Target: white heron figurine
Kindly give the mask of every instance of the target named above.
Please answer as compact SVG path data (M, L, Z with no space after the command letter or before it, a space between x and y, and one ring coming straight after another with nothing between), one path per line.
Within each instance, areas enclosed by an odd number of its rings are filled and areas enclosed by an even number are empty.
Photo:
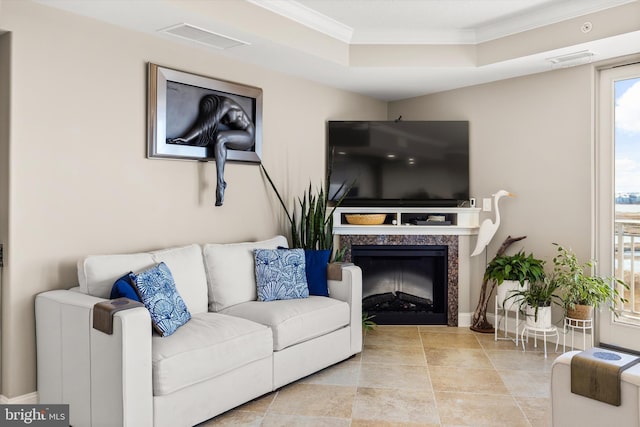
M506 196L513 197L515 196L511 193L505 190L501 190L494 194L493 195L493 202L495 213L495 221L493 222L488 218L483 221L479 228L476 246L471 256L476 256L482 253L489 244L497 231L500 224L500 216L498 202L501 198Z

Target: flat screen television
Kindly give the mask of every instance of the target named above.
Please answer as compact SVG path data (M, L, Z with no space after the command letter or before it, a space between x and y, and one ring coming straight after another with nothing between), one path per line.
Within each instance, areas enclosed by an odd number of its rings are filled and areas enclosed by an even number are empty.
M338 189L345 183L353 183L341 206L442 206L458 206L460 202L469 199L469 121L329 121L327 131L327 171L330 175L329 194L332 200L338 200L345 192Z

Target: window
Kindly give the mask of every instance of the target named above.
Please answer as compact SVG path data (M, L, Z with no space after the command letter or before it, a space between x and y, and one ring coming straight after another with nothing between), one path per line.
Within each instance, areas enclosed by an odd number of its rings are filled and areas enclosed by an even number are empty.
M623 305L623 320L627 318L640 321L640 294L637 298L635 293L640 293L640 77L622 79L613 81L614 107L614 188L615 198L614 202L615 210L614 257L615 275L631 287L625 294L629 302Z
M629 302L618 308L623 310L618 318L605 311L600 311L600 342L640 351L640 65L634 64L600 70L599 77L596 150L594 162L596 169L595 225L596 229L596 258L599 262L599 273L615 275L630 286L628 292L621 288Z

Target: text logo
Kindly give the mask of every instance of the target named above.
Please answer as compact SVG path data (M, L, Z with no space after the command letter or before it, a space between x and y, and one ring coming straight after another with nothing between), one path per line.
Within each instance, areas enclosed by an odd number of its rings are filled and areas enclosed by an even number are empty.
M0 427L32 426L39 427L69 427L69 404L55 404L47 405L43 404L35 405L15 405L9 404L7 405L0 405Z

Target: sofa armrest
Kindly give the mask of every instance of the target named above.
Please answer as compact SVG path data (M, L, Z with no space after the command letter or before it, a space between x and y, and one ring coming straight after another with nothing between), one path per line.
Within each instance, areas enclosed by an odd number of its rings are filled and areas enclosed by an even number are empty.
M351 350L354 355L362 351L362 273L360 267L350 264L343 264L341 267L342 276L341 280L328 280L329 291L330 297L347 302L350 307L351 345Z
M139 307L114 313L113 334L109 335L92 328L93 305L106 300L76 292L64 290L56 290L37 295L35 300L37 355L37 378L40 403L65 403L70 405L70 424L92 426L153 426L153 413L151 343L151 326L149 313L145 308Z

